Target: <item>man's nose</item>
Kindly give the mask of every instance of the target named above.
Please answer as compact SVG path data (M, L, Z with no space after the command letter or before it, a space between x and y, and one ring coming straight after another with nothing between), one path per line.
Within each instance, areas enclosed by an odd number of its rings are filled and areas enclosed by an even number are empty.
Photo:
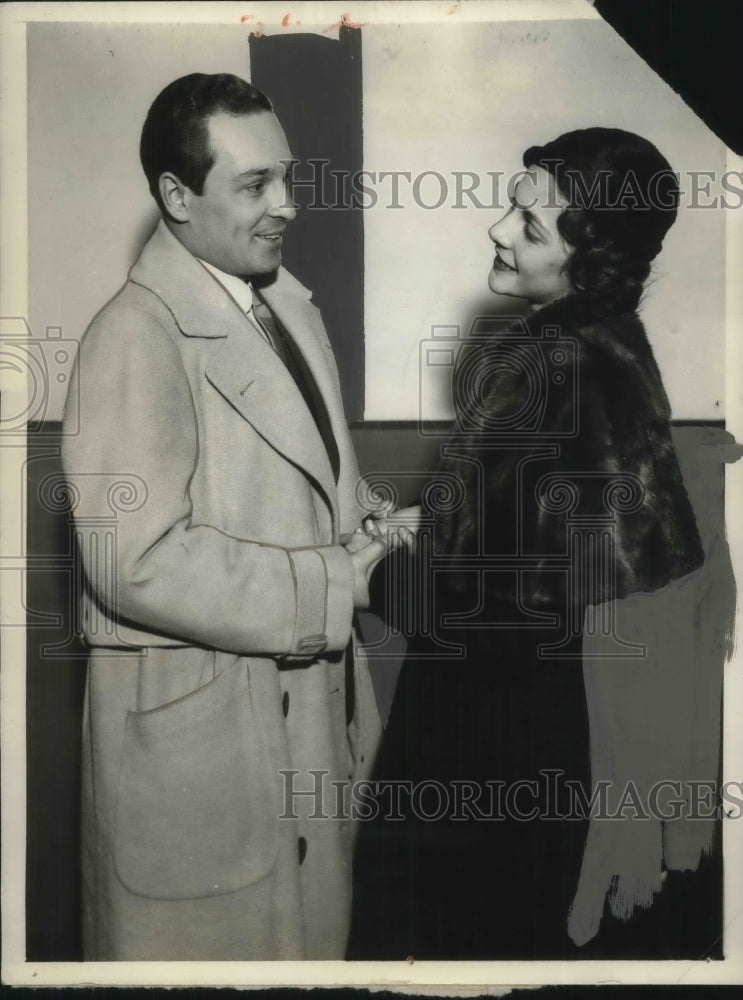
M278 185L273 204L268 213L271 217L280 218L289 223L296 218L298 209L292 198L289 187L283 183Z

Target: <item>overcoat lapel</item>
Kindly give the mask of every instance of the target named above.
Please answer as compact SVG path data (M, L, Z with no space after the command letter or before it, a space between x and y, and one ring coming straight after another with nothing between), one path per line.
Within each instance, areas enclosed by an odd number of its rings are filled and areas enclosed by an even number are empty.
M325 403L332 430L338 446L347 437L348 429L337 379L334 369L334 359L318 310L309 302L310 294L289 272L280 271L277 282L260 289L258 293L290 336L302 355ZM293 294L284 294L284 288L289 285L293 286Z
M285 365L219 282L186 250L161 222L130 274L130 279L149 288L165 302L184 336L223 340L205 367L206 378L273 448L311 477L323 491L337 524L338 515L335 480L327 452L313 417L299 389ZM261 294L302 353L324 399L335 432L337 421L338 395L334 388L328 361L312 327L315 312L306 289L286 272L280 272L269 292Z
M327 452L314 419L298 387L282 361L246 318L244 328L228 337L206 367L206 377L212 384L270 445L313 478L322 489L336 516L335 482Z

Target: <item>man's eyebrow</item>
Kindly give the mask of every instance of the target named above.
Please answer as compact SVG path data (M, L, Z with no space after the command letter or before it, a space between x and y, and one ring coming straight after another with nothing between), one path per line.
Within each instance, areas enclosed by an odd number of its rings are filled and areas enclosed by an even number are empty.
M252 168L235 176L234 180L237 182L248 180L260 179L272 176L277 171L277 167L270 167L260 167ZM290 158L288 159L279 161L279 164L283 166L288 173L300 160Z
M236 175L235 180L241 181L239 180L258 178L269 176L272 172L271 168L265 168L255 168Z

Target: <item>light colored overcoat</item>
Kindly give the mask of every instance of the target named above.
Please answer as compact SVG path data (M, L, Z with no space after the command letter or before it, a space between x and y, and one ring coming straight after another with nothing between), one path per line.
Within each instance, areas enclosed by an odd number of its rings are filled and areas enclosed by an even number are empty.
M364 777L371 765L381 728L363 655L346 656L352 633L352 565L338 538L359 526L358 472L344 416L332 349L308 291L283 269L262 297L300 349L324 398L340 456L338 483L315 422L284 364L221 285L161 222L117 296L97 315L83 339L66 413L79 413L79 433L66 436L63 454L86 579L81 626L91 647L84 730L83 843L85 957L89 960L264 959L343 958L349 916L351 828L331 782Z

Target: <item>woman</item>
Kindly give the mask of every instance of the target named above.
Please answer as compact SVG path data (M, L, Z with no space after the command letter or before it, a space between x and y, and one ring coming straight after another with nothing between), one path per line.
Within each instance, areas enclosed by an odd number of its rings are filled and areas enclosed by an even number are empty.
M666 593L671 582L692 578L705 556L672 441L669 403L644 329L635 312L654 259L676 214L678 186L667 162L649 141L617 129L593 128L569 133L523 154L526 171L515 186L510 210L489 232L496 249L488 284L494 293L526 299L532 311L525 321L498 332L481 328L459 360L453 383L457 421L426 499L417 568L434 628L413 642L402 670L377 768L377 818L361 824L349 958L370 959L540 958L583 957L579 946L595 936L608 888L613 912L624 917L661 887L660 853L652 877L621 869L594 838L585 860L591 768L584 670L582 628L587 610L604 617L594 630L616 670L636 668L640 642L627 642L625 603L634 596ZM655 848L636 842L627 856L643 858ZM609 738L600 729L590 731L593 744ZM592 703L601 705L602 673Z

